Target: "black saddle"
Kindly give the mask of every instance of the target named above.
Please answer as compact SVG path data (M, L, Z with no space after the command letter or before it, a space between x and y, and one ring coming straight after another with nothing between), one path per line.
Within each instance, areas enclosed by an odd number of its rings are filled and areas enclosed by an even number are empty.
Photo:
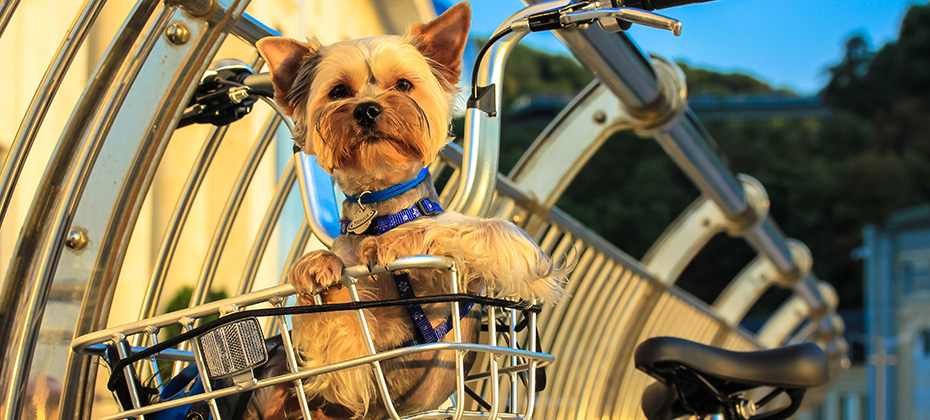
M828 362L825 354L816 344L806 343L774 349L749 352L730 351L674 337L654 337L646 340L637 347L635 354L635 366L658 380L644 391L642 406L645 416L651 420L670 419L685 415L707 415L721 413L729 420L771 420L787 418L796 412L807 388L823 385L829 381ZM783 391L792 401L787 407L757 415L755 410L770 402ZM758 402L749 401L737 394L757 387L770 387L775 389Z

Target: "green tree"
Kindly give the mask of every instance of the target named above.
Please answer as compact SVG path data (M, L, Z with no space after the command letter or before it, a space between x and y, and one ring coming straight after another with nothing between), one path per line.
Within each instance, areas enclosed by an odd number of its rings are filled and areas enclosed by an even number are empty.
M688 86L688 93L690 97L705 95L717 96L738 95L769 95L776 94L788 96L797 96L794 92L787 89L776 89L766 83L746 74L734 72L722 73L710 70L692 67L686 63L679 61L678 65L685 75Z
M864 80L870 62L875 55L863 34L856 34L848 39L845 43L845 52L842 62L828 68L831 78L827 85L823 89L822 94L831 105L853 111L861 115L867 113L870 106L867 95L861 94L866 87Z
M927 94L930 90L930 5L916 5L909 8L903 20L898 39L885 45L876 53L871 53L858 36L847 41L847 51L843 61L830 69L832 78L823 93L834 107L855 113L870 120L874 128L875 140L870 146L873 151L903 155L911 153L927 162L930 157L930 143L926 140L930 127L930 98Z
M505 110L510 108L514 101L524 95L528 94L548 96L572 96L592 80L593 76L570 57L539 51L523 45L518 44L511 53L505 69L505 77L502 85L503 91L502 105Z

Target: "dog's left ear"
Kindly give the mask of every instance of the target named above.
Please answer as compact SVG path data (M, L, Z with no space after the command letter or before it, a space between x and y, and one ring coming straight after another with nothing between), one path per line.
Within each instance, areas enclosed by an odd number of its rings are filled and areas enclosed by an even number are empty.
M312 57L319 48L319 42L312 38L307 44L293 39L281 37L266 37L257 41L256 47L269 66L273 84L275 101L284 109L286 114L293 117L297 104L290 102L289 94L302 65L306 65L307 60Z
M462 58L467 41L471 18L470 4L464 1L452 7L435 19L425 24L419 24L412 26L408 34L417 40L415 44L422 54L432 60L439 74L454 86L460 80Z

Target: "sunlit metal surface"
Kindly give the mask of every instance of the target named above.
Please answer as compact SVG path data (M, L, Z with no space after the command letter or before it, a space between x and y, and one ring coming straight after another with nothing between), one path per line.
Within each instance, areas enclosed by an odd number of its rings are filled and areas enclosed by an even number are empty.
M228 126L213 128L207 140L203 145L192 168L182 193L178 201L163 238L159 253L155 259L154 267L139 315L140 319L151 317L155 315L155 311L162 295L161 291L170 266L179 242L179 236L190 213L193 202L206 174L206 170L215 156L218 146L227 132Z
M540 209L551 209L579 171L608 137L624 127L629 118L622 110L620 101L600 81L593 82L569 104L530 148L512 170L509 177L521 190L534 197ZM562 140L555 141L549 138Z
M113 61L105 61L98 71L99 79L89 86L68 127L65 131L40 185L37 197L44 202L32 209L26 220L24 234L17 245L7 277L18 280L5 282L2 297L4 304L0 311L3 315L0 337L4 361L1 380L3 384L2 418L18 418L23 407L23 396L19 391L25 389L41 324L61 325L54 318L43 319L50 288L60 257L69 258L74 254L60 254L61 242L75 215L77 200L87 183L91 168L100 150L102 140L129 89L115 87L107 83L117 79L127 88L138 74L155 45L156 38L141 42L138 49L130 55L128 50L135 38L135 32L127 31L119 39L115 40L109 57ZM127 26L139 25L147 19L153 8L139 7L131 19L127 21ZM80 254L86 258L95 255L97 231L87 224L81 224L91 235L91 246ZM72 317L57 309L51 313L63 315L65 332L76 318L73 304L64 307L72 310ZM159 23L165 23L170 15L162 12ZM53 371L61 372L60 359ZM123 70L120 65L128 56L128 62ZM119 61L114 57L118 48ZM59 343L50 343L52 348Z
M492 46L488 53L484 58L484 64L478 63L474 69L478 74L478 86L488 86L493 90L496 100L491 114L476 108L471 108L466 112L465 133L465 142L462 165L463 178L458 184L457 192L452 202L446 208L466 214L481 216L486 215L490 209L492 197L494 193L499 152L502 86L506 61L513 48L528 32L512 32ZM566 0L558 0L545 2L516 13L500 25L499 30L532 13L562 6L569 2Z
M225 248L234 222L243 203L247 189L256 173L258 166L272 141L282 120L278 114L271 114L263 132L255 141L235 182L215 230L207 255L191 297L190 306L206 303L207 293L213 282L222 252Z
M16 10L19 4L19 0L11 0L9 1L4 1L0 7L0 37L2 35L9 22Z
M91 26L105 3L105 0L88 0L75 20L59 48L35 94L28 108L28 113L24 118L12 143L11 149L7 156L0 181L0 222L1 224L7 211L14 187L20 175L39 128L47 113L52 99L60 86L66 72L73 61ZM0 36L8 22L19 1L3 2L0 14Z

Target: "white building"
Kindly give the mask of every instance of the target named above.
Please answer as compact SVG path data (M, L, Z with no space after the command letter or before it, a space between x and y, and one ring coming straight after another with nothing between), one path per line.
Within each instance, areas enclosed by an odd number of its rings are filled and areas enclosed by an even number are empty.
M930 204L897 212L882 224L866 226L862 251L865 262L866 330L869 340L867 350L867 382L869 398L869 419L930 420Z

